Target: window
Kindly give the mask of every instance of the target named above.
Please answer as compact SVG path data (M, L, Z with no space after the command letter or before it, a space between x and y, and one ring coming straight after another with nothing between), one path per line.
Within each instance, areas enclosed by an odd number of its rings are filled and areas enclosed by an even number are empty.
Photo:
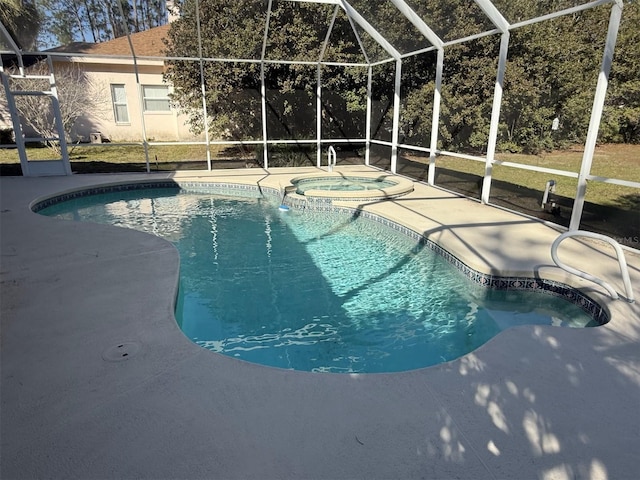
M114 112L115 119L116 123L120 124L124 123L129 124L129 119L127 103L126 99L125 86L121 84L112 84L111 89Z
M144 112L169 112L170 110L169 90L168 86L156 85L143 86L143 94Z

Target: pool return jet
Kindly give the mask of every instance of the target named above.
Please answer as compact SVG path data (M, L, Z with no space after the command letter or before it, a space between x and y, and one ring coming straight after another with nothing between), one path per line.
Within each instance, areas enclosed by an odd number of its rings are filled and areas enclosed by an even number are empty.
M281 203L279 207L279 210L284 212L289 211L289 206L285 204L285 199L288 192L287 189L289 187L284 187L282 190L282 196Z
M282 187L282 185L280 185L281 193L282 191L282 196L279 208L279 210L284 212L289 211L290 207L289 206L285 204L285 199L288 193L295 191L296 187L294 186L288 186Z

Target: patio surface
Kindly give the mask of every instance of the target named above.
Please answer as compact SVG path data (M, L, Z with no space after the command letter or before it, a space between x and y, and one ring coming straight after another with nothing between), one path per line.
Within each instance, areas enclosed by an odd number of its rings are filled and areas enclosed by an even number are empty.
M307 373L263 367L204 350L185 338L174 321L173 306L179 271L178 251L166 241L146 234L105 225L62 221L32 213L29 206L34 200L83 186L152 179L211 180L282 186L302 169L245 170L32 178L0 177L1 385L1 479L105 479L340 479L344 478L509 479L636 479L640 471L640 302L611 301L603 289L553 267L549 247L559 232L540 222L419 184L408 197L362 206L425 233L474 268L484 272L536 276L558 280L580 288L609 309L612 319L606 326L581 330L534 326L508 329L474 352L449 363L405 373L352 375ZM565 240L559 257L608 281L623 295L624 290L613 251L597 242ZM640 253L626 252L636 298L640 298ZM119 344L130 353L126 361L116 361ZM366 167L342 167L343 172L372 171Z

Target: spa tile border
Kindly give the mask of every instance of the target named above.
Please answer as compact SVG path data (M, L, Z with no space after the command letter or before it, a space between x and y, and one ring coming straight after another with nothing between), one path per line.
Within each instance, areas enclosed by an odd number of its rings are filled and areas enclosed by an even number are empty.
M602 326L610 320L609 313L598 303L580 291L561 282L539 278L510 276L508 277L483 273L473 269L439 245L418 232L377 214L357 208L334 205L330 198L310 198L287 195L284 200L285 205L298 210L306 210L318 212L337 213L354 215L374 221L413 239L422 247L427 248L443 258L473 283L489 289L519 291L537 291L564 299L576 305ZM256 198L269 197L278 201L282 200L282 192L277 188L246 184L237 184L225 182L203 182L165 180L157 181L106 185L75 190L35 201L31 206L32 211L37 212L49 206L69 200L98 194L160 188L171 188L197 193L214 193L220 195L251 197Z

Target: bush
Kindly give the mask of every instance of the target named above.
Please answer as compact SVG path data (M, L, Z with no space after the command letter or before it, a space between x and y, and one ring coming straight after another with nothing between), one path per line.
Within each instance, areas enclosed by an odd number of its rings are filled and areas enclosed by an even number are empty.
M522 153L523 149L522 146L519 145L514 142L508 141L499 141L497 145L497 151L501 152L518 153Z

